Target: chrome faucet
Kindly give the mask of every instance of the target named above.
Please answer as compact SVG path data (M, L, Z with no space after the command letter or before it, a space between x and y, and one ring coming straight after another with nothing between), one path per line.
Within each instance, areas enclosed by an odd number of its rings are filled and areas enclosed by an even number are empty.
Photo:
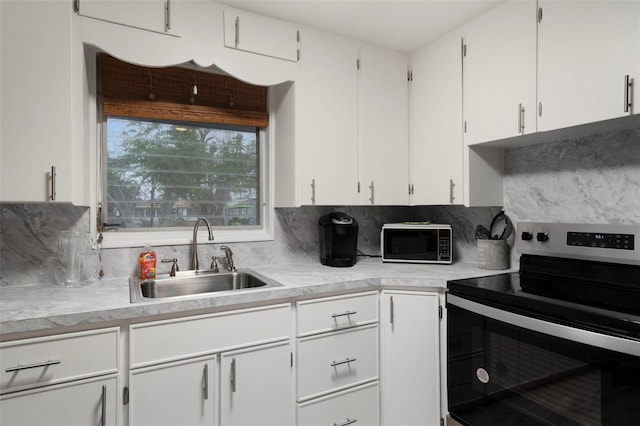
M227 264L227 268L229 272L236 272L237 270L235 266L234 267L233 256L233 252L228 246L224 245L219 248L226 253L225 254Z
M203 217L199 217L194 225L192 243L192 270L197 271L199 267L198 257L197 250L197 233L200 222L204 222L207 228L208 232L208 240L213 241L214 239L213 232L211 227L207 219Z

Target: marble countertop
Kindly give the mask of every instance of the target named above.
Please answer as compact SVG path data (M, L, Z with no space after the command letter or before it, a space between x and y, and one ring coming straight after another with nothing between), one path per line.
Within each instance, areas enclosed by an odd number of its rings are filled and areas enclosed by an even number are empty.
M448 280L497 274L510 271L494 271L481 269L471 263L457 263L450 265L427 265L382 263L380 259L362 259L355 266L347 268L334 268L315 263L265 266L249 268L283 285L278 287L192 296L171 301L165 300L131 303L130 299L128 278L105 279L82 287L64 288L53 284L8 286L0 287L0 335L5 336L14 333L53 331L61 327L88 326L117 321L138 320L158 315L186 313L190 311L223 310L254 304L296 300L321 296L334 293L386 288L411 288L431 290L444 290Z

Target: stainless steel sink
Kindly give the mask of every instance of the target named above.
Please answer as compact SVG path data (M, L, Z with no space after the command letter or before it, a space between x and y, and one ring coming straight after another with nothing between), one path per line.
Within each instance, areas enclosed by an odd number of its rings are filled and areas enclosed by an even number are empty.
M175 277L166 276L160 276L153 280L146 280L142 281L136 278L130 278L130 290L131 302L137 302L155 299L177 299L192 296L224 292L248 291L253 289L277 287L282 285L251 270L239 270L235 272L191 271L178 272Z

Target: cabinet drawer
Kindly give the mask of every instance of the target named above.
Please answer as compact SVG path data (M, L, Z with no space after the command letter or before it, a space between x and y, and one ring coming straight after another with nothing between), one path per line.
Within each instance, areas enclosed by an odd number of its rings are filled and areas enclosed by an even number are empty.
M297 396L299 401L305 400L326 393L378 379L378 324L373 324L352 329L299 339L298 346Z
M210 315L132 325L130 335L130 364L132 368L189 357L204 355L214 352L286 339L290 337L290 304L283 304L268 307L234 311Z
M379 401L378 397L379 393L379 386L377 381L369 384L345 391L337 393L302 404L298 404L298 420L297 424L300 426L324 425L344 425L353 424L373 426L379 425Z
M297 335L300 336L346 328L378 321L378 292L369 292L360 294L319 299L315 300L297 302Z
M118 372L118 356L119 328L110 328L95 331L72 333L47 337L10 342L0 344L0 383L1 393L11 392L21 389L83 378L97 375Z

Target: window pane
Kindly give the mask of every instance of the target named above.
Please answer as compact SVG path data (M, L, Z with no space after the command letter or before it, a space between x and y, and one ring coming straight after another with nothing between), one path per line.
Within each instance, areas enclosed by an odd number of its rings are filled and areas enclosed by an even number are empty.
M107 220L109 224L118 224L122 228L147 228L192 226L198 217L206 217L213 226L237 226L260 225L259 207L259 175L258 130L251 127L174 123L114 117L107 117L107 184L106 188Z

